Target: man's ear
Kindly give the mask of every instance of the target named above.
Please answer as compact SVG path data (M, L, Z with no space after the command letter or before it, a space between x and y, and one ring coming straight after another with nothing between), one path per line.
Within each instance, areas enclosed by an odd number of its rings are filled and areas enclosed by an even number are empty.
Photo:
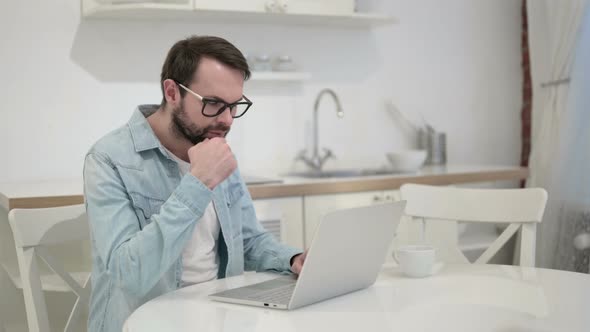
M179 88L177 84L171 79L168 79L164 80L162 84L163 84L164 97L166 100L166 102L175 105L180 102L180 91L177 89Z

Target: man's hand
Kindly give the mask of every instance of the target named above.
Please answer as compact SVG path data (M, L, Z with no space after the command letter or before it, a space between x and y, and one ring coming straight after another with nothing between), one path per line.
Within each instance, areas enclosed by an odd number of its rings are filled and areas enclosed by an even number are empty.
M228 177L237 167L237 163L225 138L217 137L210 139L206 139L202 142L192 147L188 150L188 154L190 163L190 173L201 181L210 189L214 189L217 185Z
M291 271L296 274L299 275L303 267L307 254L308 250L307 249L304 253L296 255L292 259L291 267Z

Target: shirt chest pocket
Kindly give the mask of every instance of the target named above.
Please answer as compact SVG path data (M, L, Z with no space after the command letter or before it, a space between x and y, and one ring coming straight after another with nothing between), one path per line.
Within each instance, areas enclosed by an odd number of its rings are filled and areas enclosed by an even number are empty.
M244 196L244 191L242 187L239 183L233 183L228 186L227 195L226 200L228 208L232 209L233 208L239 208L239 203L240 199Z
M137 193L130 193L131 200L140 224L141 229L151 222L151 219L154 214L158 214L162 205L165 201L164 200L150 197Z
M243 208L243 204L241 204L241 201L245 195L243 187L238 183L228 185L226 193L226 202L229 212L229 216L232 224L231 231L231 237L235 243L234 248L241 247L242 237Z

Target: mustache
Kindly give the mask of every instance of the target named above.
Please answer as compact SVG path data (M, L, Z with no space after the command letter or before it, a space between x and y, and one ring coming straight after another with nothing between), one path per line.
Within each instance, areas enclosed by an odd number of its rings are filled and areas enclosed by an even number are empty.
M224 137L228 134L231 127L223 123L219 123L204 127L200 127L189 120L183 107L181 106L173 111L172 116L171 130L178 139L183 137L195 145L203 141L209 131L225 132Z
M214 131L220 131L229 132L230 128L231 127L223 124L217 124L219 125L212 126L208 126L205 130L205 132Z

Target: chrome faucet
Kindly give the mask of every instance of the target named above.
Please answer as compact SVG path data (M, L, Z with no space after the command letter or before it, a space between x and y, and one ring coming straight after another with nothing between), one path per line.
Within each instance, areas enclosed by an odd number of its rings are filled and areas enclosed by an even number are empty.
M312 156L308 158L306 150L301 150L296 159L297 160L301 160L315 172L320 172L327 159L334 157L332 151L326 148L322 149L324 150L323 156L319 154L318 147L319 136L318 117L319 104L323 96L327 94L332 97L336 105L336 110L338 118L342 118L344 115L339 99L335 92L331 89L324 89L319 92L316 98L314 106L313 131L313 151Z

